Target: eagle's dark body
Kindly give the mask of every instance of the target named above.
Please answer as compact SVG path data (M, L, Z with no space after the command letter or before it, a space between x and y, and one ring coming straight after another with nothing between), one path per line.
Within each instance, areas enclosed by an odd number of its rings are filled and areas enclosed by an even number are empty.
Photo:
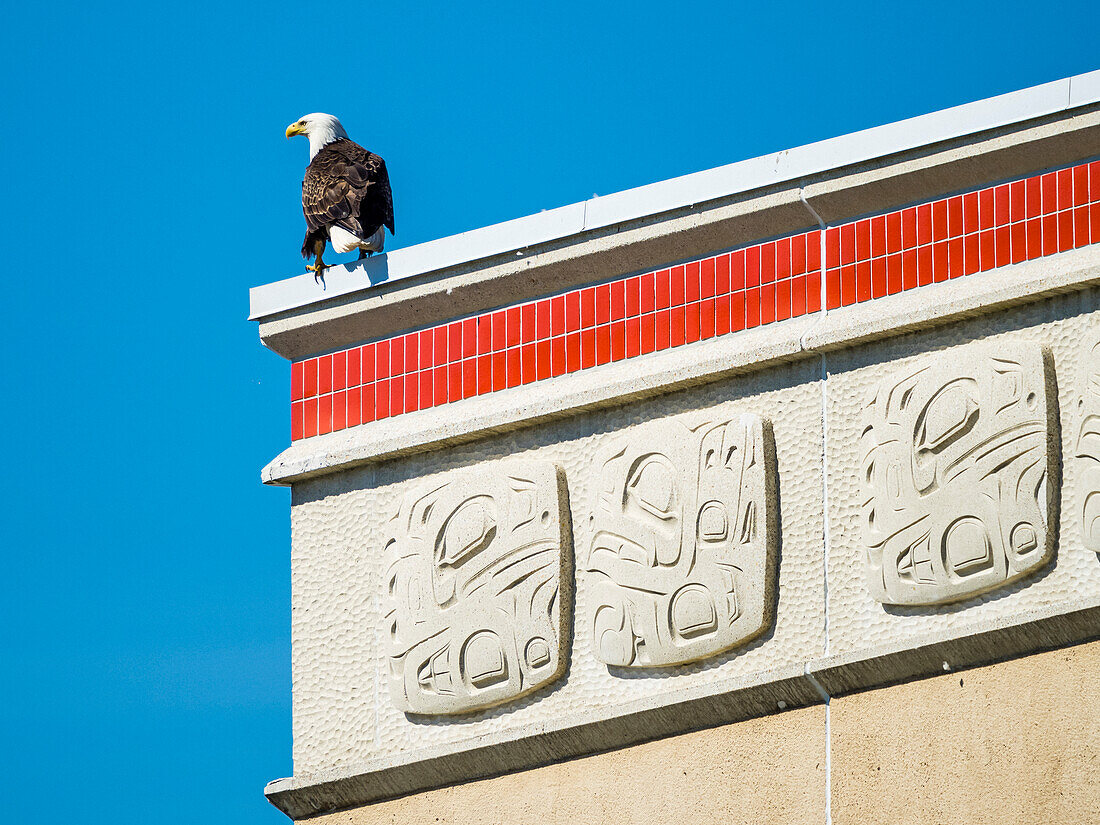
M302 184L302 206L307 228L302 248L303 257L319 256L318 247L323 252L331 227L338 226L364 240L368 239L383 226L394 232L394 217L391 188L385 163L382 158L347 138L337 138L318 151L307 168Z

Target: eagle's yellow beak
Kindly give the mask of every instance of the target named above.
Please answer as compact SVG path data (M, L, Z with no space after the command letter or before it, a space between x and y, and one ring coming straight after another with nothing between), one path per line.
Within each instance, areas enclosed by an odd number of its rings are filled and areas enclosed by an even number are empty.
M293 136L297 135L304 134L301 128L297 123L293 123L287 127L285 135L288 139Z

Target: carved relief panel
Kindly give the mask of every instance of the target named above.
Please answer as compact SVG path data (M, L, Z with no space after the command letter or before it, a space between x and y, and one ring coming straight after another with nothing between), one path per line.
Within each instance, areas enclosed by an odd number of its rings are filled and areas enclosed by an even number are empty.
M747 642L770 625L775 599L776 534L774 449L768 424L757 416L741 415L726 419L701 421L667 420L639 427L628 436L609 442L596 456L597 483L592 504L592 538L585 566L591 606L589 619L596 655L604 664L635 667L675 665L704 658Z
M994 348L975 346L944 353L883 380L864 409L861 442L862 527L868 553L866 564L870 591L877 601L900 605L932 605L961 599L1012 581L1042 566L1053 554L1053 492L1050 481L1055 453L1055 437L1048 407L1046 363L1039 345L1003 345Z
M390 566L386 593L391 697L402 711L423 714L452 714L476 710L512 700L557 679L565 670L570 606L571 559L562 483L553 463L517 461L453 473L407 493L393 522L385 554Z
M1078 472L1077 521L1081 529L1085 546L1091 550L1100 553L1100 329L1094 329L1086 339L1078 375L1078 426L1075 440L1074 453L1079 465Z

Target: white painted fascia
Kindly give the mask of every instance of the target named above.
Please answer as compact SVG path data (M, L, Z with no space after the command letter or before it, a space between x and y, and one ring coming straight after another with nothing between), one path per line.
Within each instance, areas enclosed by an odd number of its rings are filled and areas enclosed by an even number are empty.
M538 246L588 232L860 163L910 150L1100 102L1100 70L1087 73L783 151L615 193L401 249L351 265L335 265L327 269L324 290L317 286L309 273L250 289L250 320L258 320L348 294L369 291L373 286L509 253L523 255Z

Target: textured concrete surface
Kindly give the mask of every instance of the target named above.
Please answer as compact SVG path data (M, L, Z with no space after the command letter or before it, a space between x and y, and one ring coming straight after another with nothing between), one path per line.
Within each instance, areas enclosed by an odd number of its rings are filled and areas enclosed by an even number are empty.
M831 705L831 756L832 822L836 825L894 823L1031 825L1039 823L1094 825L1100 811L1100 698L1095 681L1100 669L1100 641L958 673L834 699Z
M821 394L817 365L805 362L757 375L728 379L693 390L499 436L444 452L418 455L294 485L293 494L293 600L294 754L296 779L327 771L349 771L369 759L450 744L456 750L471 747L487 734L520 736L540 731L544 721L586 713L599 717L633 701L676 702L679 697L722 687L725 680L798 664L824 652L821 478ZM388 520L410 484L428 484L440 473L462 468L489 468L504 458L551 461L564 468L575 546L590 547L593 529L586 516L593 494L593 464L604 443L643 423L685 413L703 413L718 418L750 413L772 421L778 469L780 547L777 588L782 595L772 627L747 645L696 663L673 668L613 668L599 662L592 649L590 632L573 632L569 669L564 679L506 705L469 714L460 721L408 717L389 702L384 637L387 632L380 605L384 585L382 555ZM584 573L577 573L575 616L589 615L590 583Z
M1085 335L1083 350L1079 359L1077 379L1071 390L1071 402L1075 397L1076 407L1073 460L1077 483L1075 515L1084 546L1100 554L1100 324Z
M318 825L523 825L615 825L637 825L678 821L820 825L825 801L824 707L819 706L774 715L485 780L462 784L307 820Z

